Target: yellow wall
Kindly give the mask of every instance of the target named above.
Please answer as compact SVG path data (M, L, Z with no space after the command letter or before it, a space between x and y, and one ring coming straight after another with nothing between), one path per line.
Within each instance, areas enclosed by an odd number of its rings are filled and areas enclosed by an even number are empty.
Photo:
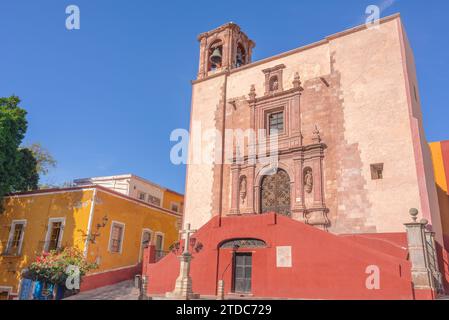
M94 272L100 272L111 269L125 267L134 265L138 263L141 247L141 238L143 229L146 228L152 230L152 241L154 241L156 232L161 232L164 236L164 250L168 251L169 246L178 240L178 229L180 217L154 209L137 201L127 200L103 191L99 190L97 196L97 202L95 206L93 224L93 232L96 232L96 225L101 222L103 217L108 216L108 223L106 227L100 229L101 236L98 237L95 244L90 243L88 253L90 261L99 261L99 268ZM109 237L112 221L116 221L125 224L125 228L122 253L113 253L109 252Z
M164 192L164 194L162 206L164 208L171 210L171 202L176 202L180 204L180 213L182 213L184 197L183 196L168 190Z
M0 256L0 286L13 286L13 294L17 294L20 277L20 271L36 258L42 251L49 218L65 218L65 224L62 241L62 246L76 246L83 251L87 233L94 189L80 189L76 190L64 190L48 193L38 193L5 198L5 212L0 215L0 253L5 249L8 238L12 220L27 219L27 224L25 230L21 257L10 257ZM96 188L95 206L93 211L91 233L99 233L94 243L88 242L87 256L89 261L99 263L99 268L91 272L97 273L138 264L140 255L142 230L146 227L152 231L152 241L157 231L164 235L164 250L168 251L169 246L178 240L178 229L181 217L170 213L108 191L101 188ZM117 221L125 224L122 253L109 253L109 240L112 221ZM108 217L108 222L104 228L97 229L97 224L101 224L104 216ZM168 195L166 199L179 199L174 201L182 202L182 198L172 197Z
M0 238L1 242L0 247L0 253L4 250L9 237L10 227L13 220L27 220L22 247L22 255L18 257L10 257L0 256L0 286L13 286L13 293L17 293L17 286L20 279L20 271L36 258L43 251L43 244L47 231L48 222L49 218L65 218L65 225L63 233L62 242L62 246L75 246L83 250L84 248L84 242L80 230L86 230L89 216L90 203L92 198L92 190L84 191L79 190L70 192L60 192L48 194L39 194L9 197L5 199L5 210L3 214L0 214Z
M449 237L449 205L448 186L448 182L446 179L446 171L444 166L442 149L440 141L434 143L430 143L430 149L432 154L432 158L434 170L435 182L436 180L438 198L440 209L440 213L442 224L443 229L443 233L445 237Z

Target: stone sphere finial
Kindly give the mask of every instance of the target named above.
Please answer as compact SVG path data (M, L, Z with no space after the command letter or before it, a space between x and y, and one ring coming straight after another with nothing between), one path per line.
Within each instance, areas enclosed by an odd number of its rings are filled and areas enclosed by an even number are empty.
M418 209L414 208L413 208L409 210L409 214L411 215L414 222L418 221L417 220L417 217L419 213Z
M421 219L420 223L426 226L430 223L429 222L427 219Z

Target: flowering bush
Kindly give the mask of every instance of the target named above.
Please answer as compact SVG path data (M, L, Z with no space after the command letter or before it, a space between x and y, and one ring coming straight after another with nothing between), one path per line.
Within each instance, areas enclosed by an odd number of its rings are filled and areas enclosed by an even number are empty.
M30 266L24 276L35 281L38 281L55 284L64 284L67 278L70 274L66 273L69 266L75 266L79 268L81 278L89 271L97 268L97 264L87 262L81 251L79 249L71 247L67 247L60 251L43 252Z

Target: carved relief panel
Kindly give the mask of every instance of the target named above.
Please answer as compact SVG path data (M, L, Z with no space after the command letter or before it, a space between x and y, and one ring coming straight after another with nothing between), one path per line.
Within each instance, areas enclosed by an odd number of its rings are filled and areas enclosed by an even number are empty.
M284 90L283 81L283 71L286 65L280 65L263 70L265 77L265 91L262 97L258 97L255 86L251 86L248 103L250 110L250 124L257 136L256 150L260 151L261 143L265 143L266 157L270 149L267 140L277 132L278 142L278 165L283 164L272 174L266 174L267 163L259 160L263 154L257 153L251 162L247 155L243 164L234 163L231 168L231 214L258 214L270 212L275 212L317 227L326 230L329 223L325 201L322 163L326 146L321 140L319 129L316 127L314 131L309 133L312 137L312 144L303 146L303 134L301 130L301 94L303 90L299 76L295 74L292 87ZM261 137L261 129L265 137Z

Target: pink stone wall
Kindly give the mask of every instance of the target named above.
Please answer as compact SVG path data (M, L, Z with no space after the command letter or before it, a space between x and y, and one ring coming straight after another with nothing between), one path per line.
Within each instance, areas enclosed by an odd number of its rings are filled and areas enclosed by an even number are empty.
M248 101L249 88L254 85L257 97L263 96L265 91L265 75L262 70L284 64L282 86L284 90L292 89L295 72L300 75L304 90L300 99L300 124L304 137L304 145L312 144L312 133L316 124L320 128L322 140L327 146L323 162L324 177L323 184L326 206L329 210L330 231L336 233L384 233L404 231L403 223L409 221L408 209L415 207L424 213L432 211L438 216L431 187L431 178L421 180L420 175L431 173L424 146L425 142L422 132L416 130L410 118L409 103L404 70L407 60L403 54L403 39L399 16L383 20L378 29L368 30L363 27L331 36L320 42L266 59L228 72L194 82L192 104L192 122L201 121L203 129L250 129L250 113ZM189 164L186 187L186 199L185 222L190 222L195 228L199 228L215 215L225 216L230 213L232 189L230 165L212 164ZM383 180L372 180L370 164L384 163ZM210 147L214 153L219 145L217 141L211 143L203 141L201 147ZM419 105L413 105L413 118L421 119ZM290 173L293 163L286 159L284 165ZM293 174L289 174L293 187L297 182ZM190 156L196 152L191 140ZM413 75L414 69L410 62L407 68ZM252 182L256 187L258 182L256 174ZM418 134L421 140L418 144L414 143Z

